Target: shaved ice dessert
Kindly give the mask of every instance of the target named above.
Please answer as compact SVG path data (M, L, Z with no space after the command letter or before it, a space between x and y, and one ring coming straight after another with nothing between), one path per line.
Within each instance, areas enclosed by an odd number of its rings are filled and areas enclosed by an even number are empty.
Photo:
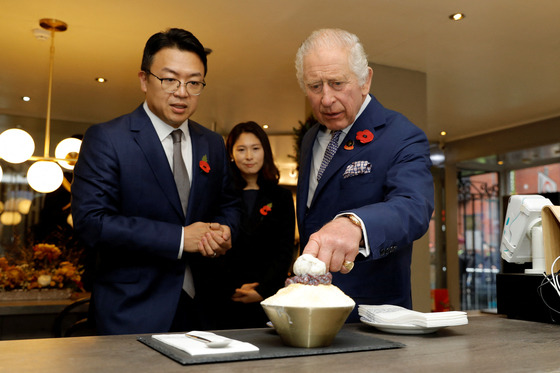
M343 307L347 306L352 307L356 304L350 297L345 294L337 287L333 285L316 285L292 284L281 289L274 295L264 300L261 304L274 306L295 307Z
M332 275L326 271L325 263L307 253L298 258L294 264L294 270L295 276L287 279L285 287L281 289L274 295L264 300L261 304L288 307L341 307L354 306L355 302L337 287L332 284Z
M355 306L355 302L337 287L332 284L332 275L326 272L326 264L311 255L305 254L298 258L294 264L294 270L295 276L286 280L286 286L280 290L274 295L262 301L261 305L284 343L289 346L311 348L329 346L332 342Z

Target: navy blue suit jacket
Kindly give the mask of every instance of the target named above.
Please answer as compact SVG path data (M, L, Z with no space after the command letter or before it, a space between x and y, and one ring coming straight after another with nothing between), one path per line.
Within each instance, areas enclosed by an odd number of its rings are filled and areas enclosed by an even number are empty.
M309 208L306 207L309 185L309 175L313 147L320 125L313 126L304 137L302 144L297 196L297 217L302 250L310 236L339 213L352 212L359 216L364 222L371 251L369 257L358 256L353 270L348 274L333 273L333 283L355 300L357 304L394 304L411 308L410 267L413 241L421 237L427 230L433 210L433 180L430 169L429 144L424 133L401 114L384 108L372 95L372 100L354 124L326 169L318 185ZM357 132L369 129L374 135L373 141L363 144L356 140ZM353 173L346 172L348 167L358 161L367 161L372 166L369 173L365 167ZM349 321L358 321L355 311Z
M92 293L98 331L103 334L115 334L165 332L169 330L178 304L187 259L192 268L197 296L207 291L199 275L206 270L209 260L198 254L183 253L182 260L178 259L182 227L198 221L226 223L234 233L240 216L238 201L232 189L225 147L221 136L189 119L189 131L192 141L193 162L192 183L186 217L182 211L180 200L171 169L158 136L144 109L141 105L133 112L105 123L92 126L86 131L74 175L72 190L72 209L75 230L91 252L98 258ZM208 174L199 167L199 162L205 155L210 168Z

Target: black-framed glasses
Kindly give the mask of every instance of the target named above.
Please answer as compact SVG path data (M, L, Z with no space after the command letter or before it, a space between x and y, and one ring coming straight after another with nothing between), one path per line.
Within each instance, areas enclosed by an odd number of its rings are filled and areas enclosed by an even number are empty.
M160 80L162 89L168 93L175 93L179 89L182 84L184 84L188 94L193 95L200 95L202 91L206 85L206 83L201 81L188 81L184 83L177 79L171 78L161 78L152 73L150 70L145 70L145 72L151 75Z

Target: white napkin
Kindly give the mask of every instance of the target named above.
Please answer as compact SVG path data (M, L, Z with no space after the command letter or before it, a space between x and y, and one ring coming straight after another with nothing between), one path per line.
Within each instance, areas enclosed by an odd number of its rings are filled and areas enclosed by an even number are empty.
M389 305L359 305L359 315L370 322L377 323L399 325L413 325L426 328L439 327L456 326L468 324L468 320L466 312L460 311L453 311L426 313L410 310L399 306Z
M230 343L227 347L217 348L208 347L205 343L186 337L184 333L176 334L164 334L152 335L152 338L179 349L188 353L192 356L229 354L247 352L254 352L259 351L258 347L249 343L231 339L210 332L194 331L190 334L192 334L215 341L228 339L232 341Z

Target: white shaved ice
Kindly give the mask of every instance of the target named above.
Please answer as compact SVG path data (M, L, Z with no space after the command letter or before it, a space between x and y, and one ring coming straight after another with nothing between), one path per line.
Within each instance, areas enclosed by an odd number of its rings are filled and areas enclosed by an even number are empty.
M293 270L296 275L301 276L307 274L316 276L321 275L325 275L327 272L326 265L325 263L309 254L304 254L297 258L293 266Z
M333 285L317 285L291 284L289 286L282 288L274 295L261 302L262 305L292 307L339 307L354 306L355 302L337 287Z

